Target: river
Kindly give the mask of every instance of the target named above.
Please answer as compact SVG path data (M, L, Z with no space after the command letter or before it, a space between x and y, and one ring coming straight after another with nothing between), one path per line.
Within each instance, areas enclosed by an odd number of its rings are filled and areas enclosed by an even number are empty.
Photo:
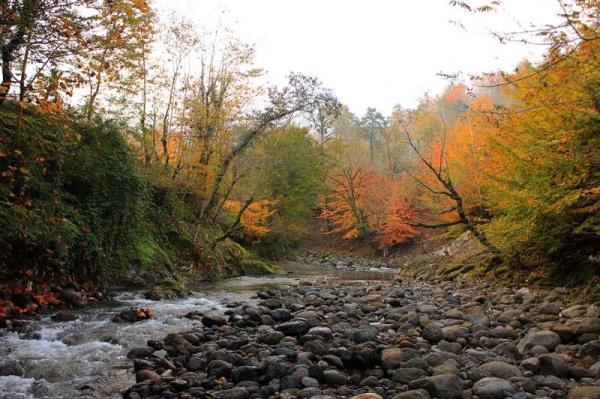
M0 331L0 359L18 361L25 370L24 376L0 376L0 398L11 399L40 398L121 398L121 392L134 383L131 361L126 357L129 348L145 346L148 339L164 337L168 333L191 330L201 322L182 317L190 311L222 313L230 302L254 302L253 297L257 291L275 286L298 284L302 281L326 278L350 280L391 280L395 277L390 269L372 270L334 270L324 271L314 266L292 262L283 262L279 273L273 276L261 277L244 276L213 283L200 283L189 286L193 294L186 298L175 300L155 301L144 299L140 292L123 292L117 298L119 303L100 307L72 310L79 317L74 321L58 323L51 320L49 315L30 323L23 333ZM122 324L112 322L110 317L128 307L151 308L156 316L148 321Z

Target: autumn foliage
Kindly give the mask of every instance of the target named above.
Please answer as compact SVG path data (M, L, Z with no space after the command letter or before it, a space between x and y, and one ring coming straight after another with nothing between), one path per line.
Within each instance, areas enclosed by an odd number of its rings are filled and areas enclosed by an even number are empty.
M350 166L341 168L330 176L332 187L331 192L323 198L320 204L321 209L320 218L328 220L333 227L326 233L331 234L340 234L342 238L348 240L356 238L373 241L381 248L390 247L404 242L418 233L410 224L414 218L414 210L402 195L402 188L400 184L368 168Z
M233 200L227 200L224 205L224 209L232 215L238 215L241 211L240 223L243 230L243 235L248 238L264 235L270 231L269 224L275 212L274 207L277 201L264 199L257 201L253 201L246 208L241 201Z

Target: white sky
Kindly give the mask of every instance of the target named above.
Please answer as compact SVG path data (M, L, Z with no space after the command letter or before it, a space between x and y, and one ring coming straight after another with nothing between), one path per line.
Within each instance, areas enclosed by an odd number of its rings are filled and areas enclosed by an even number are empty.
M532 23L539 24L554 22L560 10L557 0L503 0L497 13L469 14L460 8L450 6L448 0L156 0L159 10L173 10L186 16L200 27L215 26L218 19L223 18L223 24L237 32L243 41L256 44L256 65L265 69L270 82L281 84L290 71L305 73L317 77L357 114L362 114L367 107L374 106L387 115L396 103L408 107L414 106L424 93L439 94L448 82L435 74L461 72L468 74L499 70L512 70L517 63L525 58L538 59L543 50L541 46L502 45L488 33L487 29L506 31L522 30ZM466 27L466 31L451 21L459 21Z

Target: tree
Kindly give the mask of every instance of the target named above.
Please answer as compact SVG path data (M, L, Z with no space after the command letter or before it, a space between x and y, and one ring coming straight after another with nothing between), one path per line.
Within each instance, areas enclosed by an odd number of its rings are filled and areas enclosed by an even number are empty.
M320 218L330 220L334 228L327 234L340 234L341 238L349 240L358 239L375 244L381 249L389 248L402 243L418 234L417 230L411 225L414 219L414 210L403 195L403 187L399 182L378 173L370 168L363 167L359 165L347 164L336 168L335 172L330 176L331 190L322 200Z
M523 68L513 75L508 75L502 91L513 105L509 107L495 107L484 113L494 127L493 132L485 137L485 150L493 162L485 162L483 172L489 177L485 183L494 217L487 230L491 237L520 264L537 264L551 261L555 266L554 270L562 272L570 271L590 275L599 270L592 260L599 244L598 211L600 179L597 172L600 168L598 125L600 110L600 75L597 70L600 41L584 41L571 44L577 48L563 61L549 69L545 67L555 55L549 54L538 67Z
M226 175L232 162L245 152L254 142L254 141L274 127L276 123L296 113L313 111L320 104L325 104L337 101L335 97L331 91L323 88L317 79L298 74L290 74L288 86L280 90L272 87L269 91L270 104L262 111L256 114L249 129L242 133L238 141L218 165L213 186L202 211L202 215L215 217L212 212L217 204Z
M334 137L335 131L333 128L336 120L340 115L341 104L337 101L328 103L319 104L308 116L312 126L316 133L320 144L322 147Z
M81 33L86 23L85 12L94 0L1 0L0 5L0 53L2 61L2 82L0 86L0 105L5 101L14 83L18 83L19 101L25 101L28 92L36 90L40 93L51 91L55 92L64 91L70 94L73 86L77 85L79 81L76 69L69 65L76 64L72 58L81 42ZM50 76L45 75L49 69L51 71ZM20 67L15 69L15 63Z
M450 208L441 211L438 216L450 216L451 220L440 222L428 222L410 223L413 227L434 228L439 228L457 225L462 225L469 231L491 252L496 256L500 256L500 251L489 241L485 233L478 225L477 217L467 211L463 197L457 189L448 164L448 124L443 113L439 112L435 117L439 118L440 131L433 133L437 138L437 148L427 156L423 150L415 141L406 123L401 125L408 144L415 154L421 165L425 178L413 175L416 182L425 189L427 193L435 197L449 200Z
M374 108L367 108L367 110L360 122L362 134L369 141L369 147L371 163L374 163L374 148L387 124L386 118Z
M325 191L324 183L327 173L327 163L325 151L306 128L291 125L277 128L261 137L251 149L236 162L235 168L238 172L232 179L241 178L231 196L238 199L252 197L272 199L274 212L269 224L270 232L254 239L254 246L263 254L276 257L288 251L305 236L310 227L319 196Z
M128 75L123 72L132 69L135 64L135 58L139 57L139 48L143 47L146 37L151 34L153 27L153 15L150 8L145 0L114 0L110 1L103 1L95 5L96 13L92 20L93 24L86 33L85 42L81 49L81 61L84 66L86 83L88 87L88 93L85 100L85 115L89 122L96 110L96 102L101 89L104 84L118 81Z

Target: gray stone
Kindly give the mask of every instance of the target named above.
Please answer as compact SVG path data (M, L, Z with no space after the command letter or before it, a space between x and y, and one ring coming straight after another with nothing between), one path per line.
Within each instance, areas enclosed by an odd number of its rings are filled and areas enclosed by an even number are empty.
M301 381L302 385L306 387L310 387L319 388L319 382L315 378L304 376L306 377L302 377Z
M271 317L275 320L281 322L283 322L291 320L293 316L289 310L282 308L277 308L279 309L274 309L271 313Z
M348 376L345 374L337 370L325 370L323 373L323 383L333 386L340 386L346 384L348 381Z
M202 324L207 327L218 326L222 326L226 324L227 320L224 318L220 316L215 316L207 315L202 317Z
M504 362L496 361L492 361L482 365L478 367L472 371L473 378L477 380L488 377L494 377L504 379L508 379L512 377L518 377L522 376L522 374L518 367Z
M392 370L397 368L400 366L404 359L403 353L402 349L398 348L389 348L382 351L381 362L384 370Z
M539 357L540 364L538 371L540 374L547 375L552 375L560 377L569 377L569 365L560 355L554 354L544 354Z
M394 382L398 382L403 384L407 384L413 381L427 376L427 372L421 369L412 367L414 368L399 368L395 370L393 374L393 378L392 378Z
M422 335L426 340L432 343L436 343L443 339L444 339L444 333L442 329L438 326L432 323L429 323L424 329Z
M412 390L401 393L393 397L393 399L430 399L431 397L426 389L417 389L416 390Z
M427 390L431 396L437 397L439 399L461 399L463 396L463 383L460 378L453 374L443 374L412 381L409 385L410 389L418 388Z
M473 387L473 393L478 396L479 399L502 399L513 396L518 390L513 384L503 379L492 377L486 377L476 382Z
M552 351L555 347L561 343L560 337L555 333L549 330L543 330L541 331L531 332L526 335L523 339L521 339L517 345L519 352L523 354L527 353L532 347L539 345L546 347L548 350Z
M280 324L275 328L283 333L288 336L299 336L305 334L309 329L309 328L306 322L302 320L295 320Z
M247 399L250 395L247 389L242 387L236 387L234 388L225 390L217 393L217 398L222 399Z

